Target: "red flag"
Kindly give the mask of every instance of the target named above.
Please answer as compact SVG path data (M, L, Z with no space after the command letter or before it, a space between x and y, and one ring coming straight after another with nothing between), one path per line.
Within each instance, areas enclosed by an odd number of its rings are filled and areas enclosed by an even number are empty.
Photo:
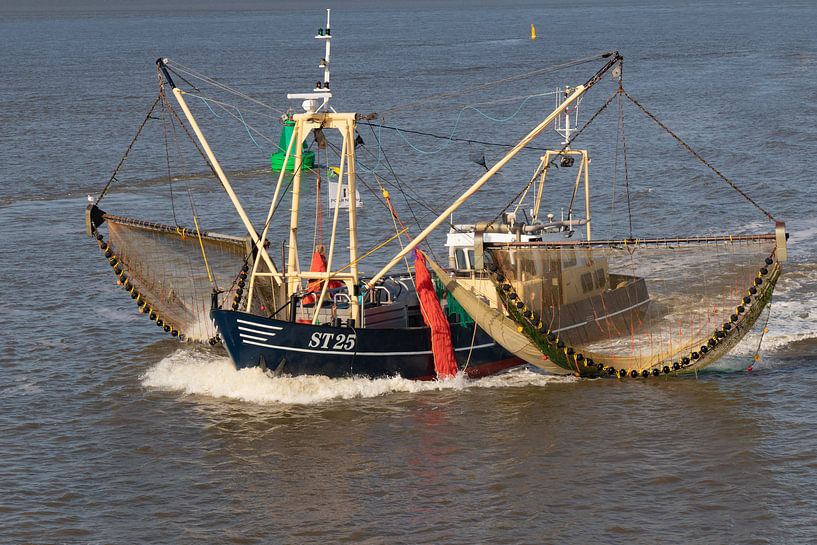
M423 317L426 324L430 329L432 349L437 377L452 377L456 375L458 369L454 354L450 331L450 325L443 312L422 253L418 250L416 254L415 267L416 275L415 279L417 292Z

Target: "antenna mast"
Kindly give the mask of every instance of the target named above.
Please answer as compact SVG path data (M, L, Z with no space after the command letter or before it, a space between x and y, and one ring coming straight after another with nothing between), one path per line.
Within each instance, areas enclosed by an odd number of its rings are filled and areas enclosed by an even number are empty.
M341 198L340 192L344 182L344 178L349 195L356 196L355 154L354 149L356 113L339 113L329 106L329 100L332 96L330 89L330 63L331 41L330 18L331 11L327 9L326 28L319 29L315 38L325 41L325 54L318 66L323 69L323 81L317 81L313 92L288 94L286 98L302 100L303 113L293 115L294 126L284 161L286 165L291 157L296 157L290 191L292 202L290 214L290 227L288 253L286 268L287 294L291 297L302 294L302 281L322 281L323 285L312 312L311 321L317 324L322 305L326 297L330 279L344 283L350 295L350 319L352 323L362 324L361 306L358 298L359 290L359 272L358 268L356 200L353 196L348 203L348 235L349 265L339 270L332 270L334 250L337 239L337 229ZM300 193L303 170L303 155L304 141L312 131L321 131L332 129L340 131L343 142L341 148L337 192L333 213L332 230L326 262L326 271L305 271L300 268L298 248ZM276 188L276 197L283 180L284 172L282 168ZM273 197L268 218L272 215L276 201Z
M570 149L569 145L572 135L578 131L578 114L580 99L571 106L564 110L563 114L559 116L555 129L557 133L563 137L562 145L564 145L566 150ZM557 93L557 108L572 92L572 88L565 86L563 93ZM573 123L571 123L571 113L574 117Z
M308 113L314 113L321 110L325 111L329 110L329 100L332 96L330 89L330 67L331 37L330 21L331 9L327 9L326 28L319 28L315 38L325 42L325 54L319 63L319 68L323 68L324 72L323 77L323 81L317 81L313 92L309 93L292 93L287 95L287 99L303 99L302 107Z

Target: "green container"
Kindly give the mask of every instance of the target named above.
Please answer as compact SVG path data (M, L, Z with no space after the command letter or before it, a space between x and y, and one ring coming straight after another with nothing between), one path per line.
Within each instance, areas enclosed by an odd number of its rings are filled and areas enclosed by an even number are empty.
M284 121L278 145L278 151L273 153L270 157L272 171L278 171L285 170L290 172L294 171L295 167L296 159L294 155L294 148L290 157L285 166L284 161L286 157L286 151L292 136L295 124L294 121L288 119ZM302 152L302 170L309 170L313 168L315 155L312 151L306 150Z

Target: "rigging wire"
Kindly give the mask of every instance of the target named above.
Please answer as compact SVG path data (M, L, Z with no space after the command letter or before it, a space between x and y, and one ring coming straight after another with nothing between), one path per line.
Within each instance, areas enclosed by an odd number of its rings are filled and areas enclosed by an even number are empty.
M270 119L277 120L281 120L281 115L277 114L272 114L248 108L239 109L236 105L230 102L222 101L206 95L197 90L199 93L192 93L188 91L183 91L183 94L197 98L205 102L210 102L218 105L223 108L226 107L232 108L238 111L242 111ZM219 118L218 114L213 113Z
M552 96L558 94L558 91L527 95L512 114L503 118L492 117L481 110L474 105L469 105L460 109L455 119L454 124L448 136L442 138L446 141L435 149L429 150L424 150L416 146L406 138L403 132L414 132L394 127L395 132L404 140L404 142L415 151L424 155L429 155L437 153L446 148L451 142L457 140L453 138L458 128L462 118L466 111L472 110L484 118L497 123L505 123L511 121L520 113L527 102L533 98L545 96Z
M616 138L615 149L613 159L612 184L609 219L609 230L608 239L613 239L614 230L615 206L616 202L615 198L616 194L617 179L618 173L618 163L620 146L621 130L616 131ZM622 108L621 98L619 94L618 101L618 108Z
M179 143L179 139L178 132L176 128L176 124L171 117L168 121L172 130L174 144L176 151L176 156L181 160L183 171L187 171L187 165L184 156L181 152L181 147ZM190 206L191 212L194 217L198 215L197 210L193 196L193 193L189 183L189 178L185 176L185 186ZM167 111L174 113L172 107L163 91L163 107ZM176 222L177 227L180 225ZM173 204L174 208L175 211L175 204ZM174 221L175 219L175 212L174 214Z
M517 116L528 101L533 98L553 95L557 92L547 92L472 104L461 109L449 135L445 136L381 125L381 128L393 130L415 151L422 154L432 154L441 151L452 141L457 141L510 148L514 144L501 144L470 139L459 139L453 137L465 111L471 109L487 119L502 123L510 121ZM481 84L463 91L442 93L428 97L422 101L388 108L385 112L392 112L407 108L415 104L426 104L430 100L460 96L501 84L528 78L595 61L607 57L610 53L603 53L592 56L578 59ZM205 75L191 68L170 59L165 59L165 66L172 72L198 92L202 92L198 87L185 78L183 74L201 81L279 114L284 112L242 92ZM199 94L185 92L204 101L213 114L219 117L206 102L209 101L221 105L223 109L242 123L256 147L262 149L254 139L253 132L271 142L264 134L246 123L240 110L234 105L217 101ZM477 106L513 101L523 97L522 102L514 113L504 118L496 118L481 111ZM404 133L415 134L448 140L432 151L421 149L413 144L406 138ZM238 112L238 116L227 110L227 106L232 107ZM270 115L260 112L252 112L261 115ZM525 149L537 149L529 146Z
M618 97L619 107L619 127L622 145L625 187L628 216L629 238L633 238L631 198L629 184L628 156L627 151L626 134L624 128L625 125L624 110L621 106L621 100L620 98L623 88L619 87Z
M196 150L215 178L218 179L218 175L215 170L215 169L200 146L198 142L189 131L177 113L168 102L167 105L169 110L178 124L184 131L188 138L194 146Z
M753 358L753 363L748 366L746 370L750 372L754 370L754 365L760 362L761 358L760 354L762 343L764 339L766 334L769 332L768 325L771 313L771 299L767 305L765 321L760 336Z
M218 291L218 288L213 276L207 257L204 246L201 234L196 215L194 215L193 218L197 236L198 240L208 277L212 285L213 285L214 291Z
M322 192L321 187L322 183L320 167L314 169L316 173L316 189L315 212L315 220L313 230L313 237L312 252L316 251L318 244L323 245L323 226L322 203ZM321 149L318 145L315 158L320 166L321 155L320 154Z
M116 176L126 161L132 149L149 119L154 119L151 115L161 100L161 93L154 101L145 117L140 125L122 157L111 175L108 181L94 202L94 206L97 206L102 199L107 193L113 182L117 180Z
M380 148L386 165L397 185L399 190L403 192L402 186L403 185L392 166L387 154ZM404 197L407 205L412 216L419 228L420 227L420 223L408 199ZM430 243L426 240L424 244L434 260L436 261L437 257ZM433 212L430 207L426 207Z
M542 75L578 65L596 61L602 58L606 58L610 56L611 52L605 52L599 54L562 63L503 78L467 88L461 91L440 93L426 97L421 100L401 105L397 105L387 109L383 112L393 112L416 107L427 107L429 101L441 99L447 99L465 95L501 84L520 80Z
M480 106L485 106L492 105L509 103L518 101L518 100L541 96L551 96L559 94L562 91L556 91L548 92L530 95L521 95L499 99L486 101L475 102L469 105L473 107Z
M525 190L519 199L514 210L513 214L516 215L523 203L526 197L529 190L533 185L536 179L542 171L541 168L544 160L540 160L540 162L530 180L526 186ZM523 208L523 215L525 212Z
M777 221L774 216L761 206L731 180L724 175L668 127L663 123L625 90L622 89L623 94L628 99L660 127L671 136L685 149L698 160L707 167L745 199L753 205L767 217L770 221Z
M229 115L240 122L244 126L245 130L253 143L261 152L265 151L257 142L252 133L254 133L265 140L270 143L274 143L274 140L266 135L261 131L252 126L247 123L240 109L235 105L192 93L185 92L184 94L200 99L217 118L221 117L213 111L209 104L211 102L217 105ZM234 109L236 113L231 112L227 107Z
M176 213L175 202L173 190L168 137L168 127L167 129L168 120L165 109L165 100L163 97L162 104L162 116L161 114L163 138L164 142L168 184L170 192L170 196L171 206L174 224L178 226L179 224Z
M403 196L410 213L416 225L421 229L422 226L408 198L408 194L404 189L403 185L390 163L385 151L380 147L386 166L390 172L395 184L394 184L397 189ZM389 206L383 198L372 188L368 184L359 174L356 178L361 181L366 188L389 210ZM417 197L411 196L415 201L435 215L439 215L432 208ZM340 153L336 146L330 142L326 142L336 153ZM430 254L436 259L433 250L428 243L426 244ZM364 147L365 151L371 155L371 151ZM377 180L377 174L373 173L373 174Z
M439 213L412 190L410 191L404 187L400 179L396 174L390 163L386 165L394 181L394 185L397 189L404 197L407 206L412 217L419 227L420 224L412 206L408 199L409 196L418 204L434 215L439 215ZM385 159L388 163L379 132L375 133L374 129L375 125L368 124L378 147L378 165ZM374 154L364 146L364 150L370 155Z
M334 272L339 273L347 269L356 263L380 249L395 239L407 233L408 227L402 226L403 228L384 241L378 244L343 267ZM296 169L282 192L278 202L274 205L272 213L263 227L262 232L267 228L274 217L278 208L289 189L297 169ZM377 196L377 192L372 188L359 176L356 178L363 183L373 194ZM338 154L339 157L340 152L336 146L327 140L327 146ZM244 257L244 263L247 263L253 251L251 251ZM233 283L235 284L237 280L237 276ZM340 179L337 183L343 183ZM350 195L350 199L355 197ZM333 277L330 275L329 280ZM298 168L302 168L302 164ZM318 196L320 200L320 193ZM389 207L384 203L387 208Z
M548 92L540 93L511 98L503 99L496 101L491 101L480 103L475 103L461 108L460 114L468 110L472 110L484 118L497 123L505 123L510 121L517 116L528 101L533 98L558 95L561 91L550 91ZM496 118L487 114L475 106L480 105L488 105L506 102L510 102L518 100L519 98L523 99L515 111L511 115L500 118Z
M488 225L494 224L514 203L518 201L525 192L527 192L530 186L540 174L551 167L559 168L558 164L555 159L546 164L541 163L529 182L517 193L513 197L503 209L490 221ZM617 91L606 100L603 104L588 120L581 128L576 131L562 147L557 155L558 156L571 146L574 141L583 133L610 104L615 98L618 92Z
M459 138L453 137L453 132L447 136L423 131L406 129L388 125L371 123L360 121L357 125L364 125L381 129L392 130L398 133L415 134L428 137L447 140L454 142L462 142L472 144L476 144L495 147L510 148L514 147L515 143L502 143L485 141L473 139ZM547 151L548 148L531 146L525 146L521 150L540 151ZM399 134L409 146L414 147L402 134ZM437 152L425 152L428 154Z
M215 87L249 101L279 114L284 114L285 112L277 109L249 95L211 78L177 62L170 59L165 59L165 66L178 75L178 71L205 82ZM195 88L192 84L190 85Z
M192 192L188 180L185 184L197 237L202 256L207 273L214 292L220 292L219 288L213 274L206 254L198 221L198 214ZM166 111L172 113L177 122L181 125L181 121L170 103L164 90L164 86L160 78L160 95L162 99L163 112ZM186 163L181 152L178 135L173 118L168 119L173 132L173 138L176 149L176 155L183 161L186 171ZM174 221L178 229L179 225L175 211L175 204L172 191L172 183L171 185L171 204L173 209ZM166 155L168 159L168 179L171 180L168 144L167 139L165 136ZM192 142L192 136L187 132L188 137ZM163 129L164 127L164 115L163 117Z
M389 193L381 181L381 177L372 169L371 170L374 180L380 191L380 195L368 184L362 176L356 175L357 178L375 197L379 201L386 207L389 212L395 232L400 232L406 236L409 240L411 239L407 228L392 205ZM408 276L413 278L410 266L407 257L404 261ZM397 240L402 250L404 247L402 238L398 236ZM364 151L372 155L370 150L363 146ZM329 143L330 147L337 151L336 147ZM356 161L357 166L363 166L359 161ZM369 170L364 166L364 170ZM399 228L402 227L402 232Z

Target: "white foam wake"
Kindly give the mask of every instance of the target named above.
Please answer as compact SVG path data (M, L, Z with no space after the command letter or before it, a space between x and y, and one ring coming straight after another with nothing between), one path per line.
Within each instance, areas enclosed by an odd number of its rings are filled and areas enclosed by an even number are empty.
M814 306L815 293L814 288L817 283L817 269L813 263L806 264L792 265L790 272L785 269L770 305L770 317L768 323L769 332L764 337L762 346L765 351L776 351L784 348L792 343L803 340L817 338L817 311Z
M398 392L414 393L441 390L461 390L478 387L487 388L542 386L556 382L569 382L577 379L543 374L525 368L478 380L473 380L461 374L454 378L440 381L415 381L397 377L375 379L357 378L332 379L320 376L274 377L258 368L236 370L229 359L189 349L180 349L151 367L141 378L142 384L147 387L193 395L235 399L256 404L287 404L310 405L340 399L371 398Z

